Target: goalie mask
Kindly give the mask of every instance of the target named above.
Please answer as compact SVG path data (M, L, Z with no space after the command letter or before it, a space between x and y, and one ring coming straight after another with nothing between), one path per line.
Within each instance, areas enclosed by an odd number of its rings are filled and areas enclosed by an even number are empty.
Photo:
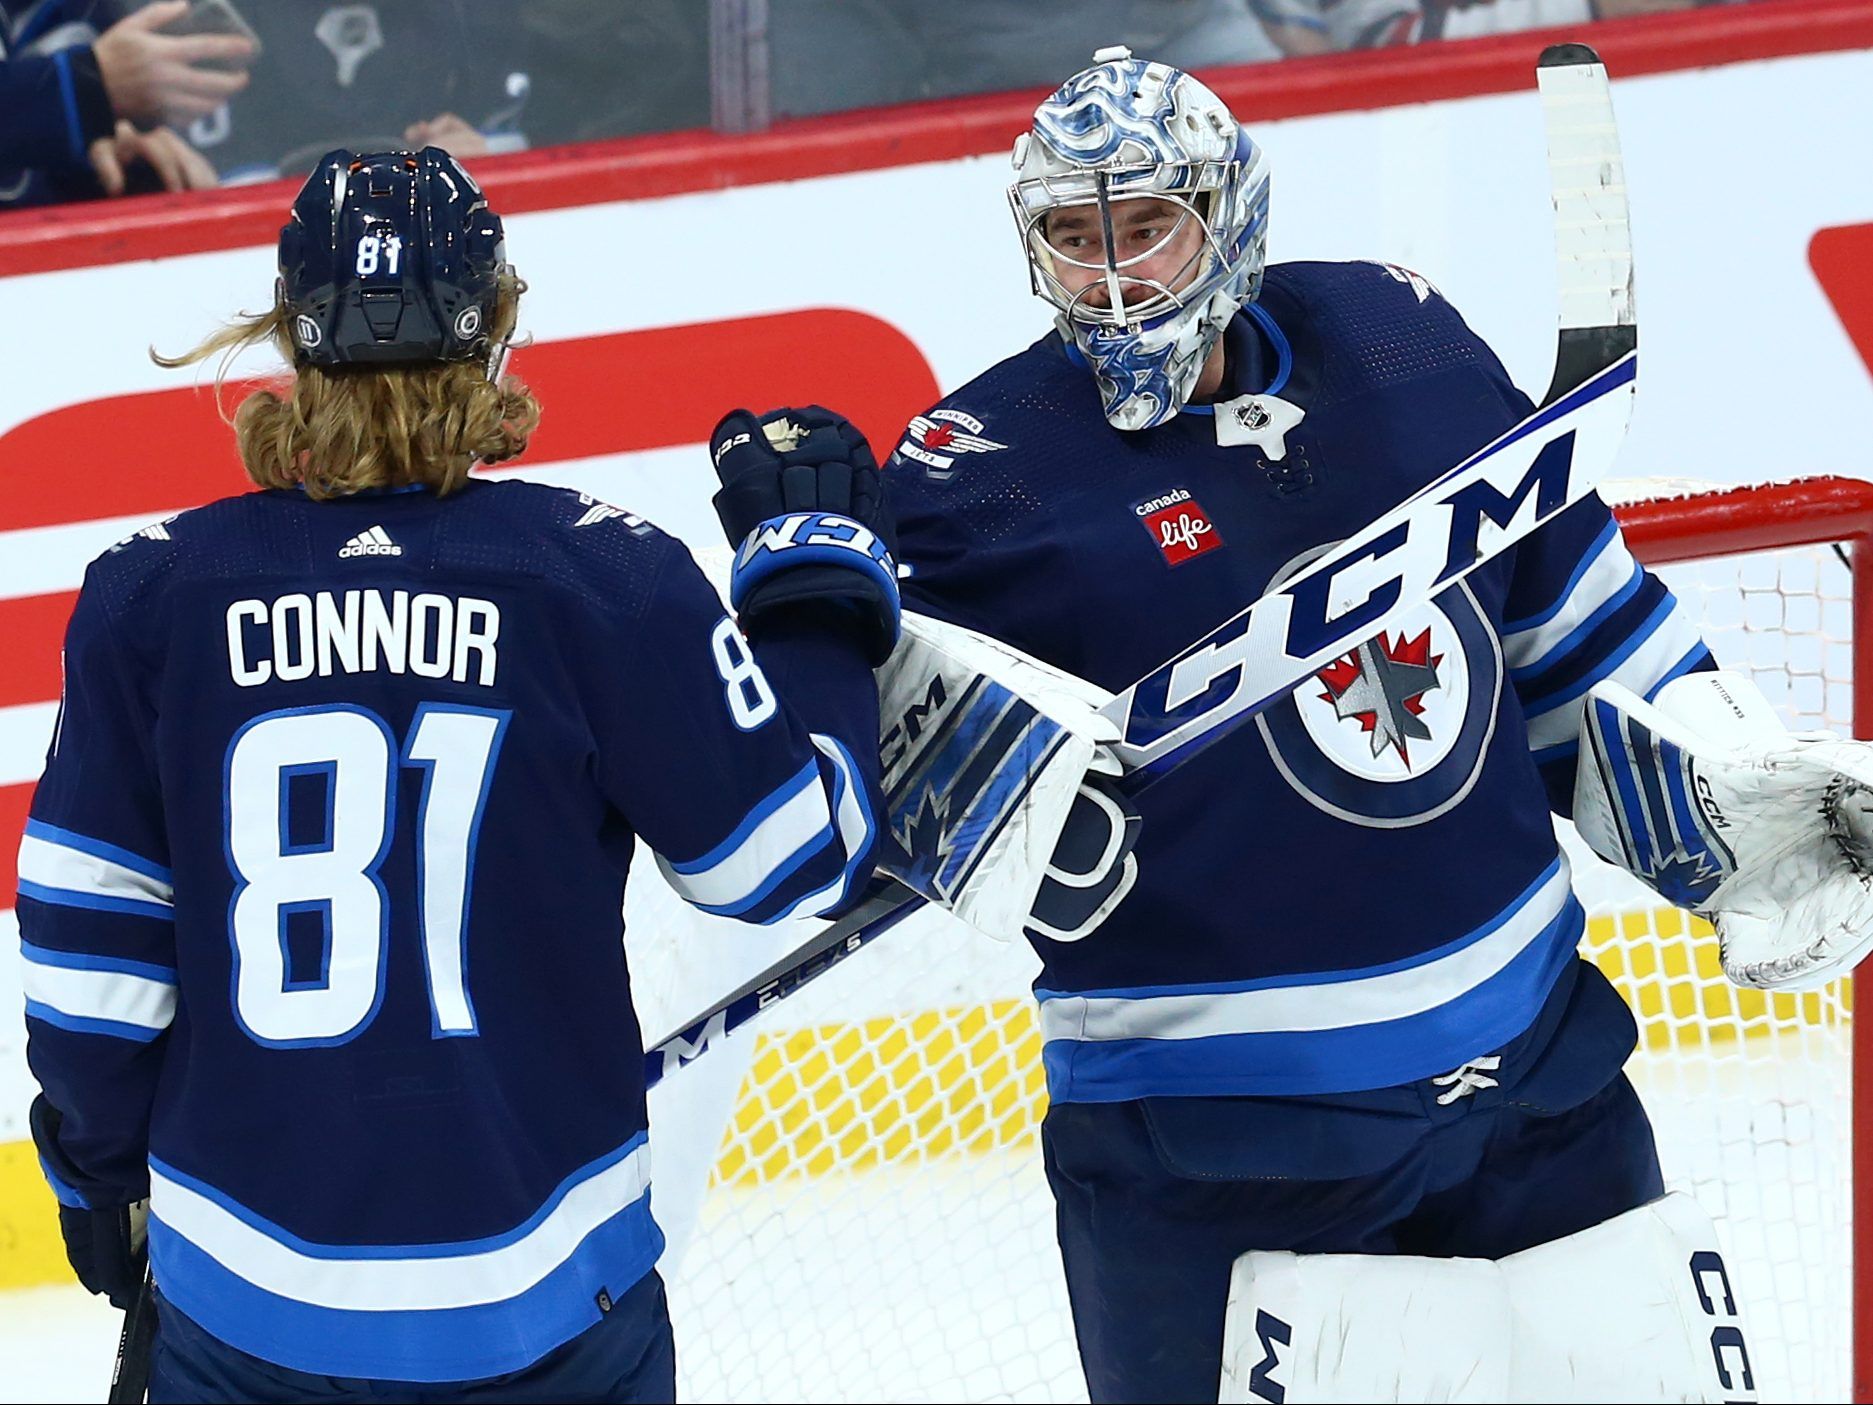
M1055 306L1060 334L1073 342L1094 371L1108 422L1123 431L1150 428L1176 416L1190 399L1206 359L1239 307L1259 293L1265 255L1269 179L1263 154L1213 92L1188 74L1114 48L1097 52L1094 66L1072 77L1037 109L1030 131L1017 138L1012 155L1016 177L1008 191L1037 294Z
M320 366L486 360L493 375L503 347L492 345L490 333L505 256L502 220L490 210L478 184L452 156L437 147L357 156L341 148L322 157L296 199L280 235L278 296L289 315L297 364Z

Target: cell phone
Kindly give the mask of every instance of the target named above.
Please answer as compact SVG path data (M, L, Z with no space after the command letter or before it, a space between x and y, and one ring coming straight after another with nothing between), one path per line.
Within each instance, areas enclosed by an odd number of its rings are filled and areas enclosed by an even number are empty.
M250 66L259 56L262 46L258 35L229 0L193 0L188 13L164 28L162 32L172 36L207 34L233 35L247 39L254 48L248 60L216 59L198 61L197 67L226 72L240 72Z

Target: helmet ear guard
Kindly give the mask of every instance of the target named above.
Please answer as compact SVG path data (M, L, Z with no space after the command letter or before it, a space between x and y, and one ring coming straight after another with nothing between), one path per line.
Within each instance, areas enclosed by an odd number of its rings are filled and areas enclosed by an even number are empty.
M506 271L503 226L474 181L455 159L435 146L421 150L357 155L339 148L322 157L297 198L280 236L277 296L288 316L297 365L386 364L486 360L492 369L501 351L491 343L502 274Z

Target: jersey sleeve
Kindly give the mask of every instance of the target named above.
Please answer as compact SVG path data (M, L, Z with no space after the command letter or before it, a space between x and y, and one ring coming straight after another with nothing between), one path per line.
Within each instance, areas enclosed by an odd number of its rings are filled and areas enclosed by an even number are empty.
M1663 582L1638 563L1627 548L1612 513L1597 494L1589 494L1519 545L1505 607L1502 639L1509 676L1523 705L1530 745L1558 814L1570 814L1580 721L1586 692L1598 682L1612 678L1649 699L1667 682L1687 672L1716 666L1694 619Z
M665 538L665 557L645 608L633 623L615 703L601 708L600 762L605 792L652 851L676 893L703 911L758 923L834 912L864 884L879 834L877 690L858 644L802 620L799 628L776 630L756 657L687 551Z
M30 1069L61 1118L58 1145L64 1176L46 1167L56 1195L67 1205L127 1204L148 1194L147 1131L164 1038L176 1011L177 991L172 872L154 757L155 707L90 579L78 599L65 641L63 699L46 769L35 791L19 853L18 907Z

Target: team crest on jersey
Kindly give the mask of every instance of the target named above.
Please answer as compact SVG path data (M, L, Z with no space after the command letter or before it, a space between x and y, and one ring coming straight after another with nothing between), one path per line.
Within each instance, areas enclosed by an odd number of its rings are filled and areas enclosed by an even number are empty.
M1178 487L1165 494L1133 505L1134 514L1150 534L1168 565L1176 566L1223 545L1223 540L1209 515L1185 488Z
M1504 673L1499 640L1466 582L1459 583L1319 670L1314 678L1255 720L1278 768L1292 786L1319 809L1351 822L1372 827L1404 827L1432 820L1462 800L1476 783L1493 733ZM1304 559L1281 573L1284 578L1305 563Z
M962 411L945 407L913 418L897 451L899 455L925 464L928 477L941 481L953 476L955 459L963 454L988 452L1006 449L1008 445L983 436L984 422Z

